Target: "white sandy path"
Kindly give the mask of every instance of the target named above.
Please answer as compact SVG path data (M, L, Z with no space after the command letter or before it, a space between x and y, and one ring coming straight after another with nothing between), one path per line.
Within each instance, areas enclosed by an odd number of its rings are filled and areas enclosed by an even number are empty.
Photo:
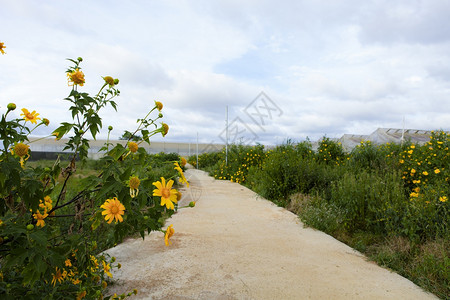
M196 208L183 208L167 221L167 225L173 224L175 230L171 246L165 247L162 232L152 233L144 239L130 239L108 251L123 267L113 273L117 283L109 291L120 293L137 288L139 293L129 299L302 299L437 299L433 295L425 292L408 280L367 260L362 255L346 245L323 233L303 226L297 216L260 197L249 189L227 181L217 181L198 170L188 170L186 174L191 178L191 196L186 190L181 205L185 205L193 198L198 198Z

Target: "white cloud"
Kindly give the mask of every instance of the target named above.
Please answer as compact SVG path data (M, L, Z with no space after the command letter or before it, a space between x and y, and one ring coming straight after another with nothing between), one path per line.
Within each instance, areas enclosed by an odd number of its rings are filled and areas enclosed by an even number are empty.
M450 61L449 5L444 1L362 1L351 0L325 3L314 1L228 1L170 1L160 2L138 1L103 1L70 3L58 1L39 3L31 1L5 1L0 12L0 20L9 27L0 37L7 47L7 54L0 57L0 110L9 102L16 102L19 106L37 110L51 120L53 128L68 117L68 103L61 100L69 93L64 72L68 64L66 58L84 57L83 68L87 81L83 90L94 94L102 82L101 76L109 75L120 79L121 96L117 98L119 113L107 108L103 116L104 126L113 125L115 136L136 125L136 118L143 117L157 99L164 103L165 122L172 126L166 140L195 140L197 131L203 141L217 140L224 127L225 106L230 107L230 119L241 116L245 122L252 123L241 111L263 90L283 109L283 116L273 119L268 127L256 132L261 140L279 142L288 137L295 139L356 133L368 134L378 127L399 127L404 115L407 127L422 129L449 129L450 109L448 94L450 87L450 69L445 67Z

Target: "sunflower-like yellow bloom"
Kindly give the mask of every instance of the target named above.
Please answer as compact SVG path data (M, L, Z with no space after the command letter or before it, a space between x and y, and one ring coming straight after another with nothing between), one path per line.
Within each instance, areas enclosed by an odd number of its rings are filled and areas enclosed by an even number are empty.
M123 204L117 199L117 197L112 198L114 199L107 199L100 207L104 209L104 211L102 211L102 215L105 215L105 220L109 222L107 223L110 224L115 218L115 222L123 222L123 217L125 208Z
M186 183L187 187L189 187L189 183L186 178L183 172L183 171L179 165L178 162L174 162L175 167L174 169L178 171L180 176L180 182L182 183Z
M137 152L138 148L138 144L135 142L131 141L129 142L128 143L128 147L132 153L133 153Z
M174 234L173 224L171 224L166 230L165 236L164 240L165 238L165 245L168 246L170 245L170 239L169 241L170 237Z
M49 215L46 212L43 214L42 215L38 209L35 214L33 214L34 219L38 220L36 226L40 227L44 227L45 226L45 222L44 219Z
M103 77L103 78L105 82L106 83L111 87L113 87L115 85L114 78L113 78L110 76L107 76Z
M68 81L68 85L71 86L78 85L83 86L85 82L84 73L77 68L76 70L72 71L67 73Z
M51 282L55 287L57 280L60 284L64 279L63 274L59 268L57 266L56 269L55 273L52 273L53 277L52 281Z
M175 189L171 189L174 182L173 180L169 180L166 185L165 179L161 176L161 183L160 181L154 182L152 183L158 188L153 190L153 196L159 196L161 197L161 201L160 205L162 206L166 205L166 208L174 210L174 204L172 203L177 203L177 192Z
M111 268L110 265L105 263L105 261L102 261L103 267L103 271L104 269L105 274L111 278L113 277L110 271Z
M163 107L163 104L161 102L157 101L155 101L155 107L159 110L157 111L161 111Z
M161 132L164 138L165 134L166 136L169 130L169 127L166 123L162 123L162 127L161 131L162 130Z
M183 167L187 164L187 160L183 157L181 157L181 166Z
M6 53L3 49L7 47L3 45L5 44L2 42L0 42L0 51L2 54L2 55Z
M138 177L136 176L132 176L131 178L130 176L129 182L130 192L130 196L133 198L138 196L139 190L140 181Z
M23 113L19 115L24 116L25 121L29 121L34 124L36 124L38 119L39 121L41 118L37 117L40 115L34 111L30 113L27 109L23 108L22 111Z
M14 154L22 158L28 155L29 147L30 146L23 143L16 143L13 149Z

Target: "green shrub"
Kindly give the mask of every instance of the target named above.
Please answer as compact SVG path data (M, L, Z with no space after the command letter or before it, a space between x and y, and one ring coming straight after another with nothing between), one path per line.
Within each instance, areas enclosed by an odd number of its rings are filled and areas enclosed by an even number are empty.
M342 179L333 184L330 201L345 211L344 226L351 232L358 230L367 230L375 232L385 232L395 230L403 216L403 212L406 207L407 201L404 194L401 178L397 172L392 172L381 175L374 173L369 173L364 170L357 174L346 173Z

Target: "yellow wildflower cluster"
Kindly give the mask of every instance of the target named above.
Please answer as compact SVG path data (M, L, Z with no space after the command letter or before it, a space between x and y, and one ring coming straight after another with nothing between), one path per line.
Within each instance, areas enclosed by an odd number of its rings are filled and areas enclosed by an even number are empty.
M230 162L237 167L236 171L232 173L229 172L229 169L233 169L235 168L230 168L223 163L220 168L214 176L216 179L223 180L228 180L242 184L246 182L247 175L251 167L261 168L263 161L267 154L263 153L262 149L258 148L250 148L241 156L239 156ZM225 151L221 153L225 156Z
M412 144L400 154L399 165L402 170L405 183L411 188L410 199L413 200L422 199L425 203L429 203L433 201L446 202L448 191L442 190L437 190L434 186L440 182L448 182L449 172L450 153L449 149L450 141L450 134L441 131L432 133L430 140L423 145L416 144Z
M49 214L47 213L51 211L53 207L51 198L48 196L47 195L44 199L44 201L40 200L39 208L41 208L35 211L37 212L33 214L34 219L37 220L36 226L40 227L44 227L45 226L45 222L44 219L48 217ZM41 213L40 209L44 210L43 211L43 213Z

